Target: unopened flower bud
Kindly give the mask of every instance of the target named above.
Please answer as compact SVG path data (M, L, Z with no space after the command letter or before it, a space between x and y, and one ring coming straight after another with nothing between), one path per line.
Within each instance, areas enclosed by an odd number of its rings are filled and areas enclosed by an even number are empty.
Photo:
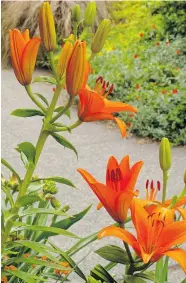
M84 15L84 25L88 27L92 26L94 23L95 18L96 14L96 3L94 2L89 2L85 10Z
M72 22L74 22L78 23L81 19L81 9L79 5L77 4L75 5L74 6L72 10L72 14L71 17Z
M169 140L166 138L162 138L159 149L159 158L160 166L163 171L168 171L170 169L172 161L171 154L171 150Z
M72 41L74 40L74 35L71 34L67 40L62 48L58 64L58 70L59 78L61 79L65 73L67 64L71 54L72 53L73 45Z
M68 93L72 96L73 96L77 95L79 91L82 87L84 83L84 79L86 74L86 42L77 40L74 46L70 57L67 64L66 73L66 86Z
M111 27L111 23L110 20L106 19L104 19L99 26L95 34L91 45L91 49L92 53L96 53L100 52L103 47L105 42L107 38Z
M52 198L51 199L51 203L52 207L56 209L56 210L60 208L61 204L60 201L59 201L54 197Z
M51 7L49 3L44 1L40 9L39 18L39 27L41 38L43 45L47 52L54 51L55 51L56 47L56 35L54 19Z
M59 191L58 190L54 181L45 181L45 184L43 188L43 192L46 194L55 194Z

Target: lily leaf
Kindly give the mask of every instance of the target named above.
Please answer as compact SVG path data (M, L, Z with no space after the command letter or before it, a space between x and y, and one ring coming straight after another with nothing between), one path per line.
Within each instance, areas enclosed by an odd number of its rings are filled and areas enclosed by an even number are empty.
M77 157L78 157L78 154L74 146L66 139L62 136L58 134L54 133L51 134L53 137L57 142L65 147L70 149L74 151Z
M39 93L33 93L36 95L48 106L49 106L49 104L47 100L44 96Z
M67 230L70 227L81 219L86 215L89 210L91 206L89 206L89 207L79 213L72 216L64 219L55 223L52 224L49 228L55 227ZM46 239L57 234L52 231L53 230L49 230L49 232L43 232L42 235L41 233L37 239L38 242L42 240L42 239Z
M39 281L37 280L42 281L43 281L43 282L47 280L41 277L36 276L28 273L29 272L25 272L18 270L7 270L6 273L13 275L21 279L25 282L30 283L36 283Z
M38 196L34 195L26 195L21 197L20 197L17 202L17 205L15 206L19 207L23 207L29 205L30 205L41 200L42 199Z
M106 269L99 264L95 266L93 270L92 269L90 273L91 275L91 276L97 280L101 280L103 282L113 283L117 283L117 281L108 273Z
M39 76L35 78L34 79L32 83L41 82L45 82L56 85L57 83L55 79L55 78L47 76Z
M20 213L19 216L19 217L23 217L28 215L41 214L49 214L58 215L65 216L67 215L63 212L52 209L42 208L31 208L26 210L25 210Z
M108 245L101 248L96 251L95 252L99 255L105 259L110 261L113 262L124 264L129 264L130 262L127 255L126 251L121 248L117 246L112 245Z
M22 151L27 158L29 163L30 162L33 163L35 162L35 158L36 150L33 144L29 142L24 142L20 144L18 144L18 148L17 146L16 150L21 153Z
M7 161L2 158L1 161L1 163L11 171L17 178L19 183L21 183L21 180L18 174Z
M25 117L40 116L44 116L44 114L41 110L33 109L17 109L13 111L12 110L11 115L19 117Z
M76 188L74 184L69 180L65 178L56 176L52 176L54 177L39 178L32 181L33 182L44 180L49 180L54 181L58 183L60 183Z

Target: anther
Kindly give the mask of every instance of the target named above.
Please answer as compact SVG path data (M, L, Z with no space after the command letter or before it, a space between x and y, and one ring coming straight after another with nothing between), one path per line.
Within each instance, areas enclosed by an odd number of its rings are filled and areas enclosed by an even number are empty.
M157 181L157 188L160 192L161 186L161 185L160 181Z
M115 180L115 173L113 169L111 172L111 181L114 182Z
M101 76L99 76L96 81L96 83L100 83L98 82L102 83L103 81L103 77Z
M146 183L146 189L148 189L149 185L149 180L147 178Z
M152 179L150 186L151 190L152 189L154 188L154 184Z
M112 93L112 92L114 88L114 84L112 84L108 92L111 93Z

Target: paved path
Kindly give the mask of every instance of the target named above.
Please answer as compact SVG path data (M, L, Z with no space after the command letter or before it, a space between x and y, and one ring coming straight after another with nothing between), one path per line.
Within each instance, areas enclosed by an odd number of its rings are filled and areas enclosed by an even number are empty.
M155 180L161 180L161 172L159 168L158 157L158 143L139 144L139 139L132 138L122 139L118 128L109 128L107 123L85 123L73 131L72 134L66 133L65 134L75 146L79 154L78 162L75 155L71 150L64 149L51 138L48 139L40 160L39 161L36 172L40 176L46 176L59 175L71 179L77 186L79 190L72 189L64 186L57 186L61 189L58 195L59 199L65 204L69 204L71 208L71 213L78 212L82 210L92 203L93 205L90 211L82 221L72 227L71 231L81 236L84 236L113 223L111 219L104 209L96 212L97 199L82 178L75 170L79 167L83 168L91 172L99 181L104 181L106 164L109 156L113 155L119 159L128 154L130 155L132 163L142 159L145 163L139 178L137 186L143 196L145 192L144 185L147 178ZM29 141L35 144L41 127L41 117L23 118L14 117L9 115L11 111L17 108L32 108L34 105L27 95L24 89L16 80L15 76L11 70L3 70L2 75L2 156L8 161L23 175L24 173L24 168L19 158L19 154L14 149L18 143L25 141ZM186 148L172 148L173 161L168 186L168 195L170 196L178 193L183 186L183 174L186 167ZM93 267L97 261L103 262L93 251L107 243L121 243L115 239L107 238L93 244L88 247L79 253L75 258L79 260L89 253L89 256L79 265L87 274L91 267ZM34 90L43 94L47 93L47 97L52 97L52 85L34 84ZM180 283L184 276L183 271L177 267L172 269L170 282ZM56 237L56 242L61 248L68 249L73 240L60 237ZM71 282L76 283L83 282L73 274ZM71 112L73 121L77 120L75 107ZM122 265L115 272L122 270Z

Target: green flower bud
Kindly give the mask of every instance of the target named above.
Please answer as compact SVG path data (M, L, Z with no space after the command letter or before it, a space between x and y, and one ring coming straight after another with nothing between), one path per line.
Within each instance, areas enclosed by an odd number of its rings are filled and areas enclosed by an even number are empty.
M79 5L77 4L75 5L74 6L72 10L72 13L71 18L72 22L77 22L78 23L81 19L81 9Z
M59 201L54 197L52 198L51 199L51 203L52 207L56 209L56 210L60 208L61 204L60 201Z
M70 208L70 207L71 206L67 205L63 207L62 207L61 211L63 212L67 212Z
M96 3L94 2L89 2L85 10L84 15L84 25L88 27L92 26L94 23L95 18L96 14Z
M55 194L59 191L58 190L56 186L56 183L53 181L45 181L45 184L43 188L43 191L46 195L47 193L51 194Z
M106 19L104 19L99 26L95 34L91 45L91 49L92 53L96 53L100 52L103 47L105 42L107 38L111 27L111 23L110 20Z
M160 166L163 171L168 171L170 169L172 161L171 154L171 150L169 140L166 138L162 138L159 149L159 160Z

